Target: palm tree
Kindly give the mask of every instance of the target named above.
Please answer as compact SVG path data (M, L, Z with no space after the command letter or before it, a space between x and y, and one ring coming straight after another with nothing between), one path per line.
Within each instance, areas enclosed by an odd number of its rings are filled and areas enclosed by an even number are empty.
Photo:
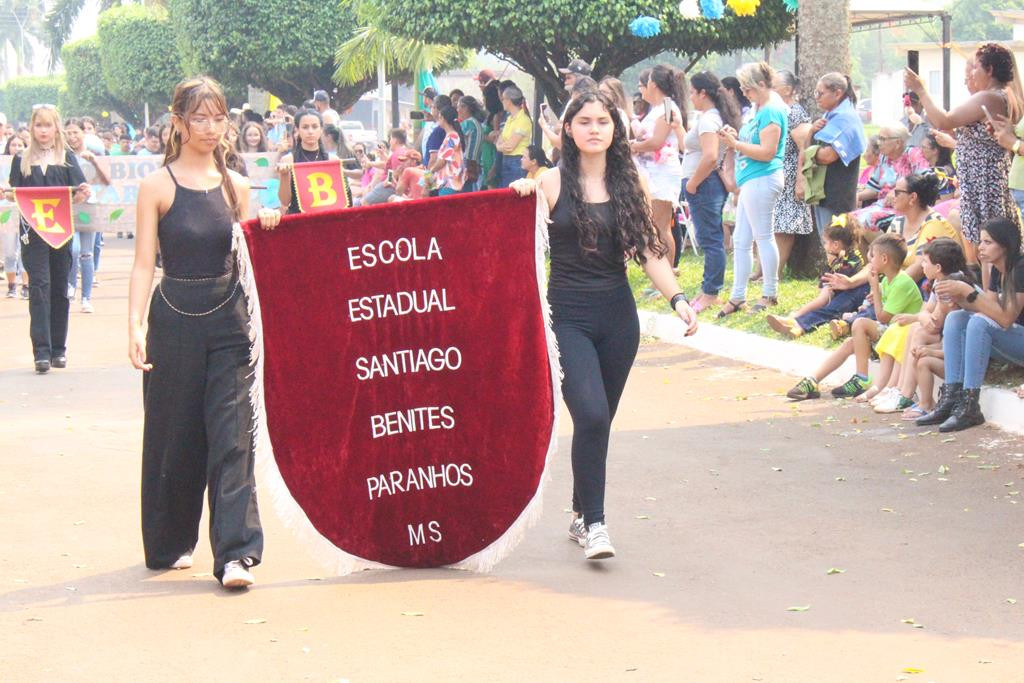
M54 68L60 58L61 49L71 33L75 22L89 0L56 0L45 18L47 40L50 50L50 69ZM101 12L121 4L121 0L99 0L99 8Z
M463 48L450 45L437 45L414 39L396 37L373 25L368 25L356 30L351 38L341 45L336 52L335 58L336 68L334 80L339 86L352 85L374 76L382 62L387 73L392 75L392 80L410 80L417 72L453 68L466 64L470 53Z
M43 41L43 17L45 12L43 0L0 0L0 74L10 73L15 76L24 73L26 65L33 57L33 43ZM6 61L10 52L16 56L14 68L12 71Z

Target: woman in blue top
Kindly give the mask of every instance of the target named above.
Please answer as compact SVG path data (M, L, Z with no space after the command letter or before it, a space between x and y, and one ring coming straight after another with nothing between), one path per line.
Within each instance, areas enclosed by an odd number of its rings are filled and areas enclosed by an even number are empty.
M737 201L736 223L733 235L734 247L734 283L730 298L717 317L725 317L744 307L752 264L752 245L756 240L764 281L761 300L751 309L757 312L777 303L779 254L772 227L773 208L784 185L783 162L788 123L787 108L772 88L773 70L767 63L747 63L736 72L744 95L750 99L756 111L738 133L730 126L724 126L719 132L722 143L735 152L736 183L741 188Z

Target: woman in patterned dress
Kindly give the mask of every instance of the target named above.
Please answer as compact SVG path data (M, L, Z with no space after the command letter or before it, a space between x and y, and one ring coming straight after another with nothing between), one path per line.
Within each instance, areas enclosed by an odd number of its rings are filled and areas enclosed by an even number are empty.
M784 155L784 173L785 185L774 207L773 230L779 251L779 278L781 278L796 238L814 231L809 207L803 202L804 182L799 170L799 159L809 137L811 117L797 99L799 80L791 71L779 71L775 90L789 108L788 119L789 130Z
M935 128L942 130L957 129L957 171L961 191L960 214L968 261L977 262L976 246L980 239L981 225L987 220L1004 216L1019 224L1018 215L1008 185L1010 156L988 131L987 123L989 116L1007 116L1012 120L1020 119L1022 106L1008 88L1014 77L1014 56L1005 46L994 43L980 45L974 56L974 67L967 75L968 87L974 94L965 102L948 113L933 102L919 76L908 69L904 73L905 86L920 96L929 120ZM990 268L983 268L983 283L987 288Z

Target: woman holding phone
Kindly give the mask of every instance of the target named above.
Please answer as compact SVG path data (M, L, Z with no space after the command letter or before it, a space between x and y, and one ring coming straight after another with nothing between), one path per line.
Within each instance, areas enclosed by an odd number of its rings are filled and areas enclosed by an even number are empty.
M948 112L934 103L920 77L908 68L904 74L906 88L918 94L931 125L940 130L957 129L957 171L961 190L960 213L968 262L978 262L976 248L981 238L981 227L988 219L1005 217L1019 224L1017 209L1009 190L1010 155L989 132L989 124L993 116L1006 116L1011 120L1018 120L1022 113L1022 105L1008 87L1014 79L1014 55L1005 47L995 43L984 43L975 52L975 67L967 75L968 87L974 93L967 101ZM983 284L988 285L988 267L982 271Z

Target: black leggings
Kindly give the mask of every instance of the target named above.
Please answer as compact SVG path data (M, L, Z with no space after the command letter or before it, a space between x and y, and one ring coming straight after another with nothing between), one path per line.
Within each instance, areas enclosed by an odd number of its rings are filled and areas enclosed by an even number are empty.
M583 515L586 525L603 522L607 455L611 421L614 416L639 345L639 326L634 299L628 285L604 291L549 290L548 296L552 311L553 327L558 342L563 374L562 393L573 421L572 456L573 482L573 510Z

